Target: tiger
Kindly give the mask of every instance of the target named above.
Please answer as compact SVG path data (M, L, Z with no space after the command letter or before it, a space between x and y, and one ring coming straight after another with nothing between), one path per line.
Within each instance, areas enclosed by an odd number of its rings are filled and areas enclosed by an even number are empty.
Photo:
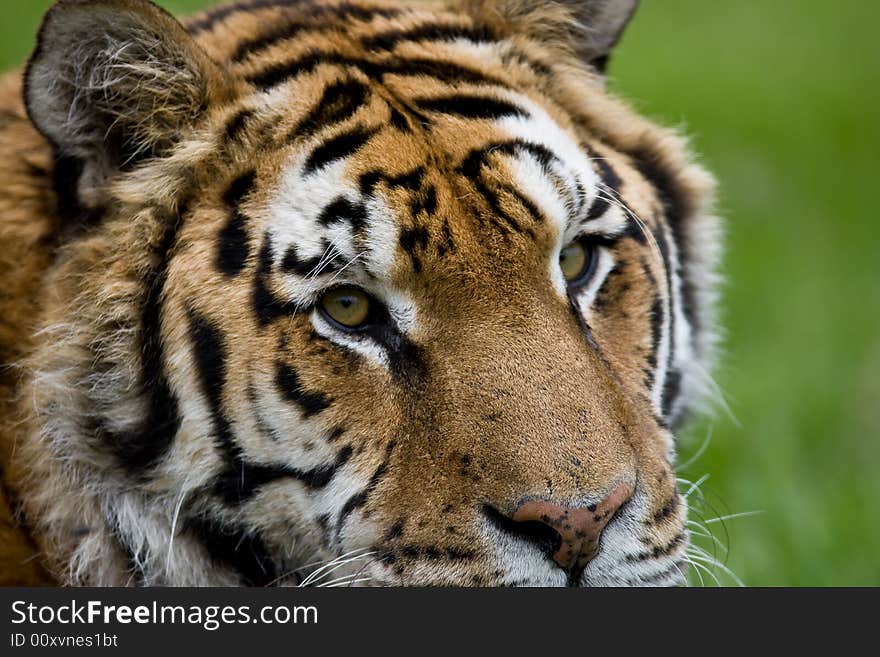
M105 586L679 586L688 581L688 503L676 482L676 440L686 419L707 408L716 353L721 223L714 209L716 183L682 134L642 116L607 88L607 64L637 8L637 0L240 0L179 20L148 0L59 0L46 13L29 63L0 82L0 314L2 489L0 576L5 583Z

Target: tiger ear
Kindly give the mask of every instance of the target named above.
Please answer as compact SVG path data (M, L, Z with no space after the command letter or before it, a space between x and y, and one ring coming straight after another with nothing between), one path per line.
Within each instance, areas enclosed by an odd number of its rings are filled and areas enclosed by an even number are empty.
M37 46L26 68L24 94L29 115L36 128L54 144L61 157L79 160L85 177L95 184L141 159L163 154L197 118L214 97L223 94L226 83L220 69L174 18L147 0L61 0L47 12L38 36Z
M564 45L578 54L581 59L603 72L610 53L618 42L637 8L640 0L549 0L541 2L530 0L462 0L465 9L471 13L492 22L502 21L518 32L542 40L551 45Z

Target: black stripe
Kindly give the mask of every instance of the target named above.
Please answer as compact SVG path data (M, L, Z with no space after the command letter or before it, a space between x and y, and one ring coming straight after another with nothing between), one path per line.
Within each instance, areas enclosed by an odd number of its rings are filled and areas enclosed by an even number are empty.
M406 522L405 518L399 518L395 523L385 534L384 541L389 542L400 537L403 533L405 526Z
M600 156L591 154L591 158L598 169L600 179L606 189L600 189L598 194L588 211L585 220L590 221L597 219L604 215L610 207L610 203L607 197L611 195L619 196L622 181L618 175L606 160L606 159Z
M411 132L411 127L406 117L402 112L393 106L389 105L390 113L390 123L398 130L405 133Z
M549 172L550 164L560 161L551 151L542 145L520 140L514 140L505 142L498 142L481 147L470 152L459 167L459 172L468 179L481 195L489 206L491 212L490 219L502 232L522 232L533 236L533 230L522 226L502 208L497 195L482 181L481 170L489 156L496 154L513 155L523 152L528 153L540 163L545 172ZM537 206L511 187L507 186L501 189L509 193L522 203L534 222L540 223L543 218Z
M677 185L673 176L659 161L658 157L645 149L630 154L638 171L655 189L663 206L666 219L671 229L673 240L676 245L679 259L676 271L682 285L682 304L685 315L691 327L694 342L700 330L699 319L697 315L697 287L685 264L693 260L686 232L685 223L692 210L683 189Z
M276 385L284 398L300 407L304 417L309 417L323 411L331 405L332 399L320 392L308 392L303 388L298 375L294 369L286 363L279 361L276 365L276 375L275 379Z
M238 140L247 123L257 112L252 109L242 109L233 115L224 128L224 133L226 141L233 141Z
M624 296L630 289L630 284L624 281L618 286L616 281L624 275L624 271L616 263L606 276L595 296L592 306L593 311L604 314L612 303L621 304ZM616 294L612 295L612 289L617 287ZM593 243L591 238L589 243ZM612 239L611 244L615 242Z
M606 54L595 58L590 61L590 64L599 72L604 74L606 72L607 68L610 58L610 54Z
M70 237L99 224L103 218L105 213L104 208L86 208L81 204L79 196L79 181L84 169L84 163L80 158L59 155L56 151L52 173L52 182L56 200L56 210L61 218L66 238Z
M399 188L407 189L411 191L417 191L421 189L425 173L424 167L419 166L412 170L396 175L388 175L385 170L378 169L374 169L361 174L359 181L359 190L363 196L371 196L374 192L376 187L380 182L384 182L390 189Z
M464 159L459 168L468 175L478 175L481 167L490 156L498 154L505 155L515 155L522 151L526 152L536 159L548 174L552 164L560 163L559 158L551 151L543 145L518 139L501 142L494 142L472 150Z
M286 273L291 273L301 277L305 277L313 274L322 262L322 256L317 256L309 258L302 258L298 255L296 245L291 245L285 252L285 254L280 265L281 270ZM327 265L335 256L327 256Z
M673 306L674 291L672 272L674 265L671 261L671 254L664 230L660 229L653 233L657 245L664 263L665 277L668 292L667 307L669 322L670 347L668 352L666 378L663 383L663 388L661 400L661 411L666 421L671 419L670 414L680 390L681 374L674 366L675 348L676 318Z
M300 75L314 71L319 65L333 65L358 69L370 78L381 81L385 75L417 76L426 76L450 83L466 82L492 84L506 86L502 80L460 65L454 62L419 58L413 59L405 59L397 58L382 62L375 62L363 58L346 56L336 53L312 51L295 60L274 64L265 69L246 76L247 81L260 88L266 89L286 82Z
M368 50L393 50L400 42L429 41L451 41L461 39L466 39L478 43L492 42L496 37L486 28L458 25L443 25L429 24L413 28L392 30L376 34L361 40L361 45Z
M263 243L257 258L258 263L254 278L252 301L254 312L260 326L265 326L280 317L293 316L297 311L297 307L288 301L278 301L268 287L268 278L271 274L273 261L273 253L270 235L266 232L263 239Z
M225 413L222 396L226 381L226 351L220 331L205 318L190 309L189 314L190 334L197 371L203 392L207 398L215 442L223 457L225 468L217 477L213 485L214 492L223 498L227 503L234 504L244 501L245 477L245 468L241 448L235 440L230 423Z
M443 226L441 231L442 235L442 239L438 246L438 253L441 257L445 256L447 252L455 252L457 249L456 245L454 241L448 221L444 221Z
M365 102L369 93L369 88L361 82L350 80L344 80L330 85L325 89L321 99L308 115L289 133L288 139L309 135L318 130L346 120L355 114Z
M433 185L429 185L425 191L425 195L422 204L422 208L429 216L434 214L437 208L437 194L436 189Z
M664 319L664 315L662 299L658 293L654 298L649 313L651 332L652 344L647 357L646 386L649 389L653 387L655 380L658 362L657 361L661 337L661 332ZM652 283L656 286L656 282L652 279Z
M203 518L191 518L186 521L185 529L194 535L214 561L235 571L239 576L243 585L250 586L267 586L278 578L277 568L264 541L250 529L226 527Z
M223 408L223 390L226 383L226 351L220 331L205 318L194 311L189 310L190 335L197 371L203 391L208 401L214 435L219 447L233 460L240 461L240 449L235 442L230 425Z
M427 249L429 242L430 236L426 228L422 226L415 226L415 227L401 231L399 239L400 246L411 258L413 265L413 270L417 273L421 272L422 268L419 252Z
M363 232L366 226L368 215L366 206L363 202L354 203L343 197L339 197L329 204L321 213L318 218L318 223L328 228L331 224L339 222L346 222L351 225L353 233L358 234Z
M155 465L168 450L178 432L181 423L178 398L172 391L165 374L161 325L162 303L168 265L186 209L181 209L176 217L167 217L165 231L154 256L157 262L152 270L146 274L144 282L147 291L142 312L142 369L140 386L147 398L147 414L141 427L129 433L114 433L99 424L94 429L111 448L125 468L131 473L139 473Z
M283 41L289 40L305 31L312 30L318 26L310 23L296 22L291 22L276 26L269 31L254 38L242 41L229 59L235 63L239 63L254 53L265 50Z
M223 199L226 204L232 208L237 208L253 188L255 181L255 170L249 170L235 178L231 183L223 195Z
M544 221L544 217L537 205L512 186L505 185L501 188L511 195L524 207L534 223L541 223Z
M255 181L255 173L252 169L237 177L229 186L223 195L223 200L231 209L230 217L220 232L218 240L216 264L218 269L227 277L235 276L243 270L250 253L250 246L246 229L247 218L239 210L239 205L252 189Z
M226 503L231 505L240 504L249 500L264 486L285 479L293 479L312 489L320 489L326 487L339 469L348 461L353 453L353 448L345 446L337 455L333 463L316 467L310 470L304 470L281 464L270 464L270 465L242 462L240 468L225 470L214 482L214 491L223 498Z
M225 467L213 482L212 491L230 505L242 504L247 501L264 485L285 478L295 479L312 488L319 488L327 485L337 470L351 457L353 451L349 445L340 450L334 463L305 471L283 464L258 464L245 461L240 445L236 441L224 409L222 395L226 380L226 353L221 332L204 318L190 310L189 316L191 336L196 364L203 391L208 400L216 443L224 457ZM303 405L309 415L309 404L319 403L314 395L304 395Z
M311 154L305 164L304 173L308 174L334 161L348 157L354 154L367 143L372 136L376 133L376 129L369 129L358 127L332 138L316 148Z
M218 236L217 255L216 263L219 270L227 277L234 277L243 270L250 254L250 246L246 229L246 219L239 211L234 210Z
M389 467L391 454L396 446L396 442L391 441L386 448L386 457L374 472L365 488L348 499L341 509L337 519L337 536L341 531L345 521L350 514L355 510L365 505L371 492L375 489Z
M680 395L682 379L682 373L677 369L670 367L664 385L662 403L662 413L666 421L674 421L674 426L678 424L678 418L671 417L671 413L675 402Z
M494 120L509 116L528 117L527 111L509 102L485 96L478 96L458 94L439 98L423 98L414 100L415 106L424 111L440 113L471 119L485 119Z
M645 524L658 524L665 520L675 512L677 511L681 499L677 493L673 493L672 495L656 513L655 513L650 521L645 521Z
M632 563L660 558L671 554L680 546L686 542L686 533L682 531L670 540L667 544L653 547L648 551L632 555L627 555L626 560Z

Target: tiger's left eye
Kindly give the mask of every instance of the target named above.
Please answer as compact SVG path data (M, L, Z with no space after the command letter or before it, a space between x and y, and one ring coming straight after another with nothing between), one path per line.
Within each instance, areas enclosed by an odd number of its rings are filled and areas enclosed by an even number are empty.
M576 284L582 282L587 279L592 272L594 266L595 256L594 249L585 244L581 240L576 240L571 242L560 250L559 262L560 268L567 283L572 284Z

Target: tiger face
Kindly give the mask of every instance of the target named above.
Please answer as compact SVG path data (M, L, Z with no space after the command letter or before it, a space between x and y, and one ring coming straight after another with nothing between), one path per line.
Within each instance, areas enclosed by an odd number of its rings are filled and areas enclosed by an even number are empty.
M54 571L71 583L226 584L367 583L373 585L609 585L682 583L687 504L675 487L673 430L698 398L710 343L716 220L708 213L712 181L690 158L679 138L635 115L605 90L601 67L634 9L635 0L586 0L551 3L452 1L446 4L258 0L224 6L182 25L145 0L67 0L49 11L25 79L30 119L55 148L61 247L51 269L25 395L31 429L19 456L25 511Z

